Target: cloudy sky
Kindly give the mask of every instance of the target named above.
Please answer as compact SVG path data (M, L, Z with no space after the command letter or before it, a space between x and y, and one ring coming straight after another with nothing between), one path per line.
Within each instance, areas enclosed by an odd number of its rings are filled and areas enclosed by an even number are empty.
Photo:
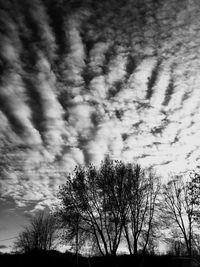
M114 159L120 159L127 162L137 162L145 166L154 166L157 172L165 177L171 172L177 173L195 168L199 163L200 155L200 33L200 0L81 0L0 0L0 219L0 250L6 250L23 225L31 214L55 203L55 198L58 187L65 182L65 172L70 172L78 164L87 164L91 162L98 164L107 153Z

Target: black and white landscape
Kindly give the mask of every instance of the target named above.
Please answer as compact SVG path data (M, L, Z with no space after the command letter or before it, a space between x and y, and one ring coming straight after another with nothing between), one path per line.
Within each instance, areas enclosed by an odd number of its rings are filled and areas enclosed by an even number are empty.
M77 177L79 171L85 173L83 184L77 179L82 195L97 192L94 199L97 206L93 214L99 223L97 213L103 210L105 218L102 234L104 234L107 223L114 223L109 219L102 201L111 197L106 190L116 188L120 191L120 199L129 195L129 203L126 208L136 213L136 195L130 197L136 188L132 183L125 195L119 188L119 168L122 181L125 189L128 181L139 181L143 203L139 205L144 216L137 250L141 251L146 239L145 253L152 238L145 239L148 232L147 221L150 228L149 236L159 241L156 249L157 253L165 251L170 247L170 240L176 240L180 250L189 256L199 253L199 196L200 120L200 2L196 0L70 0L0 0L0 237L0 251L5 252L13 251L13 243L23 230L22 225L27 225L39 217L58 213L60 202L59 191L70 177ZM87 174L92 167L108 188L104 188L94 181L95 190L91 188L91 176ZM126 236L126 241L119 242L121 250L133 253L135 249L131 250ZM100 174L103 165L113 166L106 175ZM152 216L153 220L149 222L152 203L157 205ZM72 205L77 200L80 191L74 190L75 201L69 197ZM155 198L155 202L143 202L150 195ZM99 250L105 250L105 245L101 236ZM114 169L115 180L106 180ZM157 238L152 232L155 218ZM120 228L123 236L126 234L124 223ZM129 213L129 223L133 223L133 214ZM127 172L122 172L118 164L122 164ZM134 233L129 241L134 246ZM84 209L79 207L80 214L87 220L83 215ZM160 192L151 191L150 184ZM105 241L108 245L110 236L106 235ZM142 171L133 175L138 167ZM133 176L127 176L131 169ZM85 192L84 183L89 186ZM165 212L168 219L159 211ZM109 229L108 233L112 232L113 225ZM98 246L97 238L93 245ZM111 200L112 209L116 208ZM162 217L162 223L156 220ZM88 231L83 226L84 234Z

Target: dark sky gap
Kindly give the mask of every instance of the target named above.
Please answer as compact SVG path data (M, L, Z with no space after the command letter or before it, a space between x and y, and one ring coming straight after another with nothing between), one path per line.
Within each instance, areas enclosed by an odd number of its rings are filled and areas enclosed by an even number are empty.
M115 114L118 119L121 120L124 114L124 112L121 108L121 110L119 109L117 110L115 110Z
M13 111L12 110L11 106L8 104L9 100L6 100L4 96L3 98L0 94L0 109L5 115L9 121L11 127L16 134L23 136L24 131L25 133L25 128L24 126L15 115Z
M173 94L174 90L174 82L173 78L171 78L165 93L165 97L164 100L162 104L163 106L167 106L169 103Z
M152 71L151 76L148 78L147 87L146 99L148 99L148 100L152 97L153 93L153 89L155 85L159 74L161 62L162 61L158 60L156 65Z
M182 105L186 99L187 100L190 96L191 92L189 90L187 93L186 91L182 97L182 101L181 99Z
M31 4L31 2L29 2L25 4L27 5L22 7L26 9L26 12L24 12L25 16L26 27L30 30L31 34L29 41L30 42L38 49L41 50L48 59L51 60L53 55L54 55L53 46L53 44L49 42L43 34L41 33L44 21L40 21L38 16L38 21L35 14L31 12L36 12L35 9L34 4ZM45 10L43 6L40 6L42 7L41 11L43 8L45 13ZM48 23L48 21L45 21L45 23Z
M131 75L131 73L132 75L137 66L136 61L133 56L129 54L127 59L126 72L126 80L128 80Z
M110 87L107 93L107 97L108 99L113 98L120 92L123 87L124 84L123 81L115 81L111 88Z
M157 127L153 127L155 128L151 129L151 132L154 136L162 134L163 130L164 132L165 126L166 125L161 125Z
M122 136L123 141L127 141L125 140L127 139L129 135L127 133L123 133Z
M45 120L43 114L44 114L42 106L42 100L39 93L38 94L36 87L35 89L34 78L33 80L34 73L33 75L32 73L32 78L24 77L23 76L23 81L25 85L26 89L26 92L28 97L28 101L27 101L31 109L32 115L32 121L34 125L34 126L38 131L43 141L45 140L44 137L45 128L44 123ZM31 77L31 74L29 74L30 75Z
M94 74L88 66L87 64L86 66L83 70L82 73L83 81L84 79L86 89L89 89L89 87L91 80L95 77Z
M47 11L49 16L50 24L51 26L56 39L56 43L58 44L57 54L58 52L58 58L64 54L66 47L66 39L64 25L65 10L63 6L64 5L58 2L60 1L54 0L43 0L44 4L45 3Z
M69 94L67 92L63 92L58 96L58 100L61 105L63 108L63 109L65 112L63 116L63 119L66 121L68 121L69 115L68 108L70 108L69 102L70 100L69 101L70 97Z
M171 142L171 146L172 145L178 142L179 140L178 133L174 138L175 139Z
M105 53L104 56L105 54L105 58L104 63L102 67L102 73L105 75L107 75L109 70L108 68L109 64L109 63L113 57L116 53L115 48L115 46L111 46Z
M85 67L82 72L82 76L84 80L86 88L89 89L89 85L91 81L94 77L94 73L92 71L89 67L88 64L90 60L90 53L92 49L95 44L95 41L92 40L86 37L88 36L86 35L81 34L81 35L85 50Z

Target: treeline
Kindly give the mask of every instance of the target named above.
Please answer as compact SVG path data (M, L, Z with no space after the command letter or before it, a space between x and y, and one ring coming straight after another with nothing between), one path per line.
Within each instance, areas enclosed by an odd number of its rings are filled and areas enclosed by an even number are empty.
M86 167L79 166L70 174L66 178L66 182L58 191L59 204L55 212L50 215L46 215L42 213L32 219L30 223L19 235L15 243L14 247L16 251L24 252L50 250L59 242L70 247L77 255L87 248L88 253L106 256L110 255L115 256L121 249L126 247L129 254L134 256L148 254L154 254L159 251L159 240L168 244L169 253L176 255L186 255L190 256L199 254L200 244L200 233L199 229L200 221L200 175L197 171L192 172L187 176L176 176L172 177L167 181L161 183L161 180L151 168L143 168L139 165L135 164L127 164L121 161L114 161L107 157L98 168L92 164Z

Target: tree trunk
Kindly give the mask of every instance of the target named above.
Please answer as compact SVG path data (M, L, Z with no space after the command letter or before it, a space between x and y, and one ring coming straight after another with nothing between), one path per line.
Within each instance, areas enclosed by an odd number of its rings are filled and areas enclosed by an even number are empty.
M125 235L128 246L129 251L130 255L134 254L132 252L131 243L130 242L128 230L126 226L124 226Z
M138 248L137 239L138 238L134 237L134 255L137 255L138 253Z

